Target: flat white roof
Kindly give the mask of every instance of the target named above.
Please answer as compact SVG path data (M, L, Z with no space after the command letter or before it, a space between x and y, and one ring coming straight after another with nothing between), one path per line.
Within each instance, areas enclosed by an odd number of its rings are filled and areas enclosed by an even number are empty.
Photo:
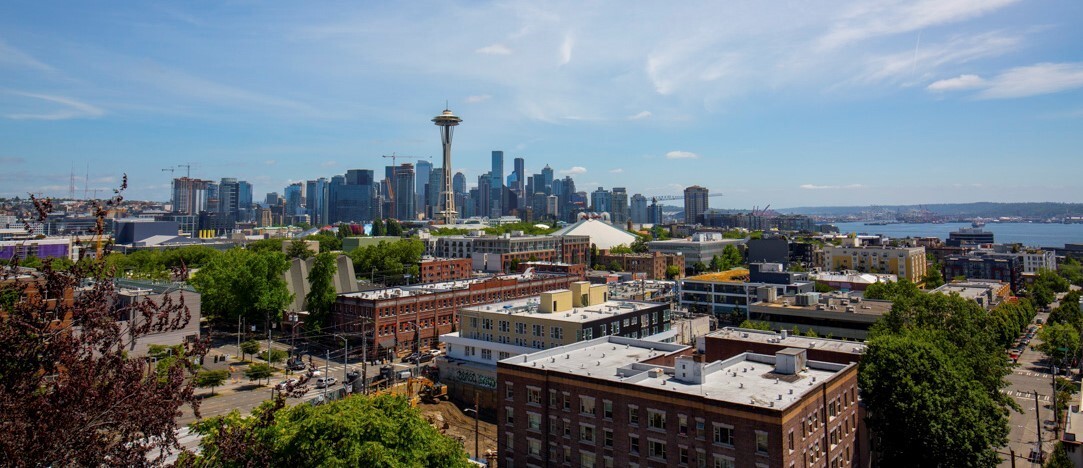
M466 289L471 285L485 282L494 279L514 279L520 282L532 279L560 277L560 274L534 273L530 275L518 274L492 276L441 282L377 289L350 293L339 295L346 297L365 299L385 299L407 297L456 290Z
M727 402L742 405L781 410L798 401L809 392L818 391L818 384L830 379L849 366L808 360L806 369L789 376L775 374L774 356L744 353L729 359L706 364L707 371L703 383L689 383L675 378L673 368L642 362L661 356L692 350L689 346L678 345L612 336L609 336L509 358L500 362L507 365L535 368L622 383L639 387L702 397L709 400Z
M617 315L632 313L667 305L666 303L657 303L634 301L621 301L613 300L600 304L584 307L576 307L567 311L552 313L538 311L539 297L517 299L485 305L462 308L462 313L474 313L491 314L503 316L533 316L550 320L565 322L583 323Z

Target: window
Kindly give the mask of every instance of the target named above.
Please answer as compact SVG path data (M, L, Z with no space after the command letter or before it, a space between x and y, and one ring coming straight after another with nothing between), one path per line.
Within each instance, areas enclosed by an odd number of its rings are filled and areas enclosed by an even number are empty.
M540 337L544 336L544 325L534 324L532 326L532 330L533 336Z
M506 413L505 424L508 425L513 425L514 423L514 411L512 407L505 407Z
M553 435L555 436L559 434L559 426L558 419L554 416L549 416L549 434Z
M537 439L528 438L528 456L540 457L541 449L541 441Z
M696 418L696 439L704 439L706 433L705 430L705 422L703 418Z
M629 424L638 425L639 421L638 407L633 405L629 405L628 410L628 414Z
M619 335L621 326L620 321L616 321L612 323L612 334L617 335Z
M594 468L596 459L594 454L589 452L581 451L580 454L580 459L581 467L586 468Z
M514 434L510 432L506 432L506 439L505 437L506 443L506 447L508 451L509 452L513 452L514 448L514 438L515 440Z
M678 417L678 434L683 435L687 435L688 429L688 420L687 415L679 414Z
M570 411L570 394L564 391L563 396L563 410L568 411Z
M589 340L593 338L593 328L587 328L582 330L582 339L585 340Z
M517 322L515 325L515 330L516 334L526 334L526 324L521 322Z
M725 456L715 455L714 458L714 468L734 468L735 466L734 459Z
M469 324L470 322L470 327L474 329L478 328L478 318L476 317L470 317Z
M527 400L528 404L536 405L540 406L541 402L541 389L537 387L527 387Z
M559 327L553 326L549 328L551 333L551 338L558 339L562 339L563 337L563 329Z
M544 341L540 340L533 340L532 345L533 348L540 349L544 349L545 345Z
M492 328L492 319L487 318L483 318L485 319L482 319L482 329L489 330L493 329Z
M649 439L648 443L649 447L649 457L661 459L665 460L666 456L666 449L665 442L653 439Z
M788 432L787 439L787 445L789 452L793 452L795 448L794 437L794 432L792 429Z
M572 425L570 420L568 419L563 419L563 436L566 438L570 438L572 430L571 429Z
M506 393L505 398L508 399L513 399L514 397L514 385L512 382L506 381L505 384L505 391Z
M592 416L595 414L595 398L592 397L580 396L580 414L588 414Z
M584 442L592 443L593 444L595 440L595 427L592 425L580 424L580 440Z
M510 330L510 322L505 320L500 320L499 323L499 331L504 332L509 332Z
M648 409L648 427L652 429L664 430L666 423L665 412L652 409Z
M556 390L550 389L549 392L549 406L552 407L556 407L558 404L558 395Z
M679 446L679 459L678 461L681 466L687 466L689 462L689 452L688 448L684 446Z
M511 354L508 352L499 352L499 360L503 360L507 359L511 357Z
M613 416L613 402L610 400L603 400L603 418L612 420Z
M613 447L613 431L607 428L603 430L603 446L609 448Z
M568 446L563 446L564 457L564 461L567 463L571 463L571 448Z
M715 424L714 427L714 436L713 440L715 444L733 445L733 426Z
M768 454L768 436L767 432L761 431L755 431L756 441L756 450L757 454Z
M608 331L608 325L606 324L601 324L600 327L600 335L602 336L606 336Z
M630 453L634 454L638 454L639 450L639 435L631 435L629 438L629 447Z
M492 350L490 349L482 349L481 352L481 356L483 360L492 360Z
M528 429L537 431L540 430L541 419L541 415L537 413L528 412Z

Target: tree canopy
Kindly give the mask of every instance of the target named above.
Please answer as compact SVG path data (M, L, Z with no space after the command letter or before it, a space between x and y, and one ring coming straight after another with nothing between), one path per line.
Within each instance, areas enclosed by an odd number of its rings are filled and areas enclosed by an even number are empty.
M406 275L416 278L419 273L419 263L425 248L424 243L417 239L404 239L393 242L382 241L375 245L360 247L350 252L349 255L354 264L355 270L359 275L365 276L374 271L377 281L382 280L385 284L392 285L404 284L407 280Z
M287 288L283 275L290 268L285 255L280 252L257 252L245 249L233 248L215 257L194 275L191 282L201 294L202 314L216 319L235 320L239 317L246 317L253 323L258 323L270 317L272 321L280 320L281 313L292 297Z
M336 299L336 293L334 285L334 276L337 270L336 255L328 252L317 254L308 276L309 292L306 297L307 308L310 314L305 325L317 330L328 323L331 311Z
M899 297L907 296L909 297L914 296L920 292L916 285L904 278L894 282L879 282L871 284L864 290L864 297L868 299L892 301Z
M384 395L373 397L355 395L348 398L317 406L304 405L282 408L281 399L274 403L266 403L247 417L235 411L225 416L206 419L194 425L195 431L203 435L200 455L185 455L179 466L207 467L212 466L360 466L379 467L414 466L469 467L468 456L456 441L442 434L425 420L421 413L400 396Z

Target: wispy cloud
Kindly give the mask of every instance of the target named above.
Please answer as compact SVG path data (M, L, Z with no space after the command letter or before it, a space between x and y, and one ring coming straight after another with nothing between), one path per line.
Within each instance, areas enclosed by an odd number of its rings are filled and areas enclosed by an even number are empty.
M479 54L488 55L512 55L512 50L508 47L502 44L497 43L476 49L475 52Z
M277 160L272 159L268 159L268 160L263 161L264 164L270 166L276 165L277 164Z
M945 79L936 81L930 84L925 89L936 92L953 91L977 88L985 86L986 82L980 76L971 74L965 74L954 78Z
M17 120L65 120L79 118L93 118L105 115L105 111L97 107L68 97L24 92L11 92L11 94L49 102L62 105L61 109L44 110L32 113L17 113L5 115L8 119Z
M820 38L818 44L820 48L827 49L839 47L867 39L920 30L927 27L958 22L991 13L1021 0L920 0L908 2L887 1L883 2L860 2L842 15L830 28L830 32Z
M489 100L493 96L486 94L476 95L469 96L464 100L468 104L475 104L483 102Z
M624 172L624 169L622 168L616 168L608 171L610 173L616 174L620 174Z
M800 189L809 190L828 190L851 189L857 189L866 188L866 186L862 184L836 185L824 185L804 184L799 186Z
M574 166L567 169L559 170L558 173L564 175L574 175L583 174L587 172L587 168L580 166Z
M571 61L574 44L574 37L570 34L566 34L560 48L560 65L566 65Z
M0 66L8 66L33 69L40 71L53 71L52 67L40 61L34 57L0 40Z
M644 110L638 113L631 115L626 118L629 120L640 120L650 118L653 114L649 111Z
M1075 63L1041 63L1029 66L1018 67L1010 69L989 80L988 87L979 93L978 98L995 99L1016 98L1047 94L1083 87L1083 63Z
M931 74L944 67L967 63L983 58L999 56L1016 50L1023 42L1023 36L1006 34L1002 32L990 32L976 35L960 35L941 42L926 42L912 50L874 56L865 60L865 69L857 78L856 82L869 84L878 82L897 83L919 79L926 74Z
M666 159L697 159L701 157L697 154L692 152L684 151L670 151L665 154Z

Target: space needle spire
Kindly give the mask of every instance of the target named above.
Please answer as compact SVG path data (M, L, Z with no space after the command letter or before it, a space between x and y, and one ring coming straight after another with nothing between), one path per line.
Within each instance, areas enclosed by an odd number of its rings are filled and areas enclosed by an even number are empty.
M433 118L432 122L440 128L443 150L443 182L442 186L443 204L443 209L440 214L445 224L448 225L455 224L457 213L455 209L454 194L452 184L453 173L451 167L451 147L454 130L454 128L461 123L462 119L455 115L445 105L445 110L439 115Z

